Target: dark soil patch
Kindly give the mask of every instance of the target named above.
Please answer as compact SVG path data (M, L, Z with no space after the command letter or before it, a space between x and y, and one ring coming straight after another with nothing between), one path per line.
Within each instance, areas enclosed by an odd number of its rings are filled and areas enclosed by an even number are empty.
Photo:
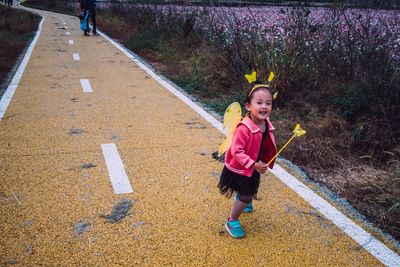
M72 128L68 134L71 135L78 135L84 133L85 131L81 129L77 128Z
M79 221L76 225L75 223L74 230L76 235L80 235L87 231L89 228L91 224L85 220L83 220Z
M111 214L106 215L102 215L99 217L105 218L107 223L108 222L111 223L115 223L119 222L127 216L130 215L129 211L132 207L133 205L131 200L129 200L125 199L115 205L112 210Z
M95 165L91 163L86 163L84 164L83 164L79 167L82 169L87 169L96 167L98 165Z

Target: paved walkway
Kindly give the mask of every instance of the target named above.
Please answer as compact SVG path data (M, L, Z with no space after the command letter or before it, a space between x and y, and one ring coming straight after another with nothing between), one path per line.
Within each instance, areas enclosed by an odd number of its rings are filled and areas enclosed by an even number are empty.
M76 18L41 11L45 18L42 31L19 85L0 125L0 263L18 263L22 266L48 265L57 266L85 265L100 266L122 265L133 266L340 266L380 266L380 262L271 174L263 175L260 191L261 200L255 202L255 213L242 215L242 221L248 237L235 241L222 228L232 202L219 194L216 187L223 164L211 159L211 153L217 149L222 139L222 134L193 110L169 92L103 37L83 37ZM129 216L117 223L109 223L102 215L110 214L113 207L124 199L133 203ZM112 185L110 175L124 179L125 172L133 192L118 194L118 189L130 191L126 184ZM117 166L118 155L124 168L111 170L107 166L106 157L111 166ZM118 154L112 158L114 144Z

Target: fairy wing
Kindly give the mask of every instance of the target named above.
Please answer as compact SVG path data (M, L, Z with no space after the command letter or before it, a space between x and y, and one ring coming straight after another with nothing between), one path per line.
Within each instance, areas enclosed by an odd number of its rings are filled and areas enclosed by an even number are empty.
M233 102L235 103L230 104L226 110L224 116L224 121L223 125L224 127L224 131L226 136L220 147L218 152L220 157L223 153L225 153L231 144L233 136L234 131L235 131L238 124L241 120L241 117L242 113L240 104L237 102Z

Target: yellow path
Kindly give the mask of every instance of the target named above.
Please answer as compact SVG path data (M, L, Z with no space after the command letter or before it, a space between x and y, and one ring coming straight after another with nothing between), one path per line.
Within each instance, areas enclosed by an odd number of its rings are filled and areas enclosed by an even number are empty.
M223 164L211 159L211 154L219 145L222 135L189 107L167 91L107 41L101 37L84 37L79 30L78 19L64 16L71 35L67 37L57 14L40 12L46 17L41 34L16 92L0 126L0 263L15 261L22 266L48 265L53 266L89 265L94 266L128 265L133 266L329 266L380 266L379 262L330 222L320 216L305 202L270 174L263 176L259 195L263 200L255 202L255 213L243 215L241 219L248 237L235 241L222 228L232 202L219 194L216 187ZM115 195L111 186L101 147L104 143L116 143L134 192L129 194ZM113 206L125 198L133 201L132 214L117 224L105 222L101 215L110 213ZM73 227L82 220L90 223L88 230L78 236ZM79 79L90 79L93 93L83 93ZM87 163L96 164L94 168L82 169L81 165ZM72 128L84 130L81 134L69 134ZM79 53L81 61L73 61L72 53ZM74 45L68 45L68 39L74 39Z

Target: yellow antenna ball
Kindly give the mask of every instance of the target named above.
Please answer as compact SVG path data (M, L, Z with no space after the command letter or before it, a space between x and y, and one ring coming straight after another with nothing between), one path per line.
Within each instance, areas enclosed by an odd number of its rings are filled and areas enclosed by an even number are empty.
M275 75L274 72L270 72L268 79L269 83L270 82L274 79Z
M245 74L245 78L247 79L248 83L252 83L257 80L257 75L256 71L254 71L250 74Z

